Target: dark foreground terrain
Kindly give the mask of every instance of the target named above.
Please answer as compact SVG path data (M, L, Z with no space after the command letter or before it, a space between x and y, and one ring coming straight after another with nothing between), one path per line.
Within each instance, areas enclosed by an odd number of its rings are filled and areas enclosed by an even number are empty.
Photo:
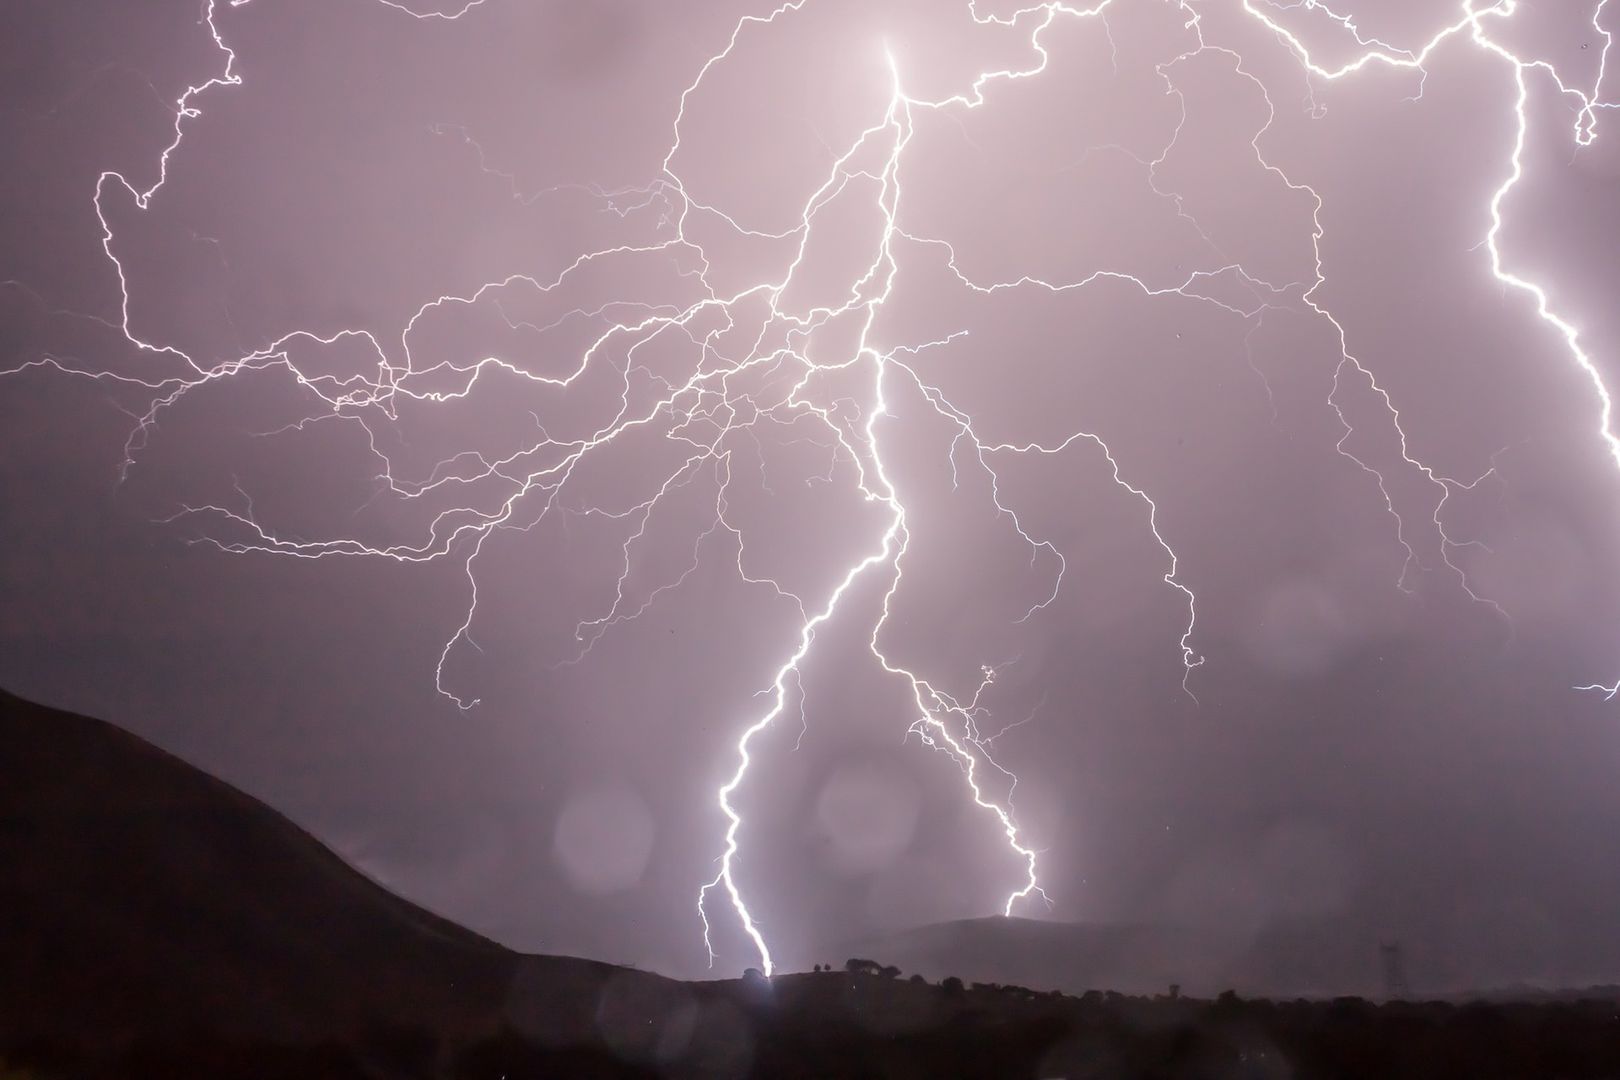
M1091 993L1073 997L1002 986L933 983L876 969L689 984L581 959L520 956L394 897L269 808L111 726L0 695L0 1080L106 1077L184 1080L368 1078L763 1077L1378 1078L1620 1078L1620 1007L1612 988L1584 1000L1482 1004L1201 1000Z
M653 1023L659 1034L645 1039L627 1015L560 1041L507 1024L483 1034L448 1038L427 1027L381 1026L314 1042L286 1043L194 1033L139 1038L94 1054L74 1044L21 1043L11 1051L4 1077L255 1078L286 1080L465 1077L492 1080L561 1077L892 1077L1243 1078L1289 1080L1308 1078L1559 1078L1620 1076L1620 1032L1613 1002L1506 1006L1395 1005L1378 1007L1353 999L1331 1003L1173 1002L1137 998L1029 1001L1007 991L971 991L956 998L928 985L873 986L880 976L790 975L753 999L734 982L689 990L675 1024Z

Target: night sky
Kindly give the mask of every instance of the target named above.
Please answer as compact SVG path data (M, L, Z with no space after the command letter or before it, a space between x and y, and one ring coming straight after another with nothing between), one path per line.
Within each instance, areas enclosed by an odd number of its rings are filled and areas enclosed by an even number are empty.
M728 821L716 797L761 719L731 803L741 818L732 877L780 968L809 967L830 943L999 910L1068 921L1220 925L1247 934L1283 921L1403 941L1414 985L1582 984L1620 978L1620 701L1574 687L1620 679L1620 469L1603 437L1602 401L1536 298L1492 269L1542 288L1610 385L1620 385L1620 95L1604 62L1620 10L1606 2L1147 0L1018 11L1015 4L86 0L19 6L0 47L0 685L107 719L266 800L394 890L522 950L585 955L698 977L709 971L698 891L721 871ZM706 906L715 972L760 962L722 882Z

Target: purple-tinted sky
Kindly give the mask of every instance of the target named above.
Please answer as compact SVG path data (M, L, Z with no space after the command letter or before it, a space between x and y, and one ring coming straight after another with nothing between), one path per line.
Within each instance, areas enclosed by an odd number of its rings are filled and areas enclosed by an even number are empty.
M1599 394L1560 330L1492 266L1539 286L1604 378L1620 378L1620 156L1600 77L1620 11L1596 0L1458 4L1347 0L1338 10L1263 0L1125 0L1074 8L814 0L798 5L484 2L462 12L365 0L138 5L85 0L13 11L0 65L7 161L0 193L0 684L117 722L271 802L401 893L522 949L586 954L691 976L709 969L696 897L721 869L727 823L715 792L735 774L743 730L773 713L730 800L742 819L732 877L780 965L806 967L839 939L1002 909L1034 851L1042 888L1013 911L1044 919L1215 923L1247 933L1298 920L1406 941L1412 982L1430 986L1619 978L1620 702L1572 689L1620 676L1620 471L1602 435ZM719 971L759 962L721 883L706 904Z

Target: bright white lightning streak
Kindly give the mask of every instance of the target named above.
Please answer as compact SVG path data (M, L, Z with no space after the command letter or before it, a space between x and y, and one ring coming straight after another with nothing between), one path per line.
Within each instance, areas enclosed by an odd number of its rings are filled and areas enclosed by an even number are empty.
M1508 175L1495 190L1489 204L1490 225L1483 242L1489 254L1491 271L1497 281L1532 298L1538 318L1559 334L1571 358L1590 381L1599 402L1598 432L1616 465L1620 467L1620 437L1613 428L1613 398L1595 361L1582 345L1578 329L1555 310L1545 287L1508 269L1499 243L1505 223L1503 204L1524 176L1523 155L1529 132L1529 72L1538 71L1549 77L1560 94L1572 97L1580 104L1572 130L1577 145L1588 146L1597 138L1597 111L1620 107L1620 102L1603 101L1602 89L1613 36L1601 23L1608 0L1597 0L1590 23L1604 42L1591 88L1587 90L1569 84L1548 61L1523 58L1489 35L1485 20L1510 18L1518 9L1520 0L1494 0L1479 7L1477 0L1463 0L1460 18L1444 27L1414 52L1362 39L1348 19L1315 0L1306 0L1306 6L1321 9L1354 33L1359 44L1374 46L1335 68L1318 63L1301 40L1256 6L1256 0L1242 0L1244 9L1270 29L1296 55L1310 76L1332 81L1346 77L1375 64L1416 70L1426 75L1425 62L1442 45L1466 32L1468 40L1510 65L1515 85L1514 128ZM1444 500L1453 490L1470 488L1483 476L1468 484L1442 477L1409 454L1406 435L1390 397L1348 350L1344 329L1333 316L1313 302L1307 292L1307 302L1332 322L1340 337L1344 358L1368 379L1390 410L1400 437L1402 458L1444 489L1433 518L1442 538L1442 558L1455 571L1444 549L1453 543L1439 524ZM1602 692L1608 699L1620 694L1619 681L1611 685L1588 684L1575 689ZM1317 237L1318 286L1324 283L1320 253L1320 201L1317 197ZM1385 478L1363 464L1377 476L1382 490Z
M149 341L132 328L130 290L103 204L109 186L122 187L138 210L146 210L165 183L203 93L241 85L235 54L217 27L218 0L208 0L202 19L224 59L222 73L186 89L177 99L172 138L159 154L154 182L144 188L111 170L97 178L93 203L119 289L119 319L106 321L140 352L179 361L190 373L151 379L93 370L48 355L12 370L43 367L147 389L152 396L126 443L126 472L162 411L212 381L272 368L284 371L326 407L288 429L329 420L358 425L365 433L387 492L406 501L495 477L513 487L493 508L458 507L436 513L421 541L380 547L350 538L308 541L277 536L259 523L244 491L245 512L217 505L187 506L176 517L212 514L245 530L246 540L203 539L226 550L315 558L356 554L425 563L465 549L470 601L463 621L445 645L435 677L440 690L464 708L474 705L444 689L443 667L453 647L468 636L478 603L477 555L495 528L528 529L555 511L631 522L612 603L602 615L579 622L580 660L613 625L635 618L695 570L703 546L729 536L740 580L771 589L800 615L796 648L775 672L768 707L737 737L737 766L716 796L727 822L718 875L700 890L697 908L713 963L705 901L716 888L724 892L768 974L774 967L771 951L734 878L743 818L732 802L752 765L751 743L787 709L790 682L803 695L801 667L821 630L862 578L881 567L888 580L867 644L880 667L909 686L917 715L908 729L959 764L974 802L995 817L1027 873L1002 910L1040 891L1034 850L1021 839L1011 805L1017 781L989 752L977 725L996 670L987 666L971 696L956 696L885 653L883 637L901 583L911 537L905 503L886 469L878 427L888 414L887 385L901 376L957 431L949 461L963 442L990 481L993 506L1033 551L1056 562L1051 591L1025 617L1053 603L1062 585L1065 557L1052 543L1030 534L999 492L998 455L1059 454L1077 443L1091 443L1107 459L1115 483L1144 503L1149 530L1167 557L1166 583L1185 596L1188 618L1181 636L1183 687L1202 658L1192 649L1197 597L1177 576L1179 557L1159 529L1158 506L1146 491L1127 482L1113 453L1098 435L1080 430L1055 443L981 439L971 418L925 378L918 358L963 336L885 350L868 343L872 325L899 272L898 246L942 247L959 282L980 293L1033 287L1059 293L1104 281L1126 283L1150 297L1170 295L1210 304L1251 324L1291 293L1336 330L1341 353L1330 401L1345 430L1338 449L1375 477L1411 566L1419 561L1382 474L1344 448L1353 428L1336 399L1342 376L1353 370L1383 401L1398 435L1401 457L1440 490L1432 519L1441 539L1441 559L1478 601L1448 552L1458 545L1440 522L1446 498L1479 482L1444 478L1412 456L1393 400L1349 349L1345 327L1313 298L1323 284L1321 197L1268 161L1259 147L1276 114L1269 95L1233 49L1206 43L1197 9L1210 0L1139 0L1177 5L1195 46L1157 69L1174 94L1173 66L1204 51L1223 55L1264 93L1269 116L1250 142L1259 164L1313 199L1314 281L1272 285L1226 259L1172 284L1153 284L1115 270L1057 284L1031 276L983 284L964 275L948 242L909 234L899 226L900 167L917 112L982 109L993 84L1038 77L1051 62L1042 35L1061 18L1096 18L1106 34L1108 0L1084 8L1051 1L997 17L968 10L979 23L1029 24L1030 67L981 72L966 92L931 102L907 96L891 56L892 91L885 116L837 158L791 230L759 232L689 195L674 167L688 100L712 69L735 52L745 31L799 11L810 0L789 0L767 14L743 17L681 95L662 178L642 189L609 192L581 186L622 216L660 201L673 237L583 254L548 282L519 274L422 305L404 327L394 352L368 330L293 331L237 359L206 367L175 346ZM743 533L727 517L734 435L755 439L754 425L767 420L786 427L805 422L823 429L833 461L825 480L847 461L866 500L883 506L889 518L873 549L849 566L813 614L803 598L747 568ZM1334 81L1374 64L1417 70L1450 39L1465 38L1510 65L1515 79L1517 127L1509 175L1492 196L1486 245L1497 280L1527 294L1592 382L1602 403L1600 433L1620 465L1609 392L1574 327L1556 312L1545 288L1506 269L1500 246L1504 202L1523 176L1530 71L1541 72L1580 103L1573 137L1583 146L1595 139L1598 110L1617 107L1600 96L1612 35L1600 24L1608 0L1598 0L1591 23L1605 43L1591 90L1574 89L1548 62L1522 59L1490 36L1486 20L1511 17L1517 1L1463 2L1460 16L1414 53L1362 35L1351 19L1310 0L1285 5L1235 0L1295 55L1310 77ZM591 262L619 255L695 253L705 297L683 308L620 301L562 316L608 322L566 376L538 376L497 357L417 368L411 353L411 331L432 310L490 300L499 311L502 291L522 286L546 295ZM469 450L440 462L423 481L396 477L364 414L372 409L393 420L398 400L437 402L467 397L486 372L497 371L555 390L571 385L612 345L625 345L621 407L611 420L583 438L553 439L538 419L540 441L496 459ZM818 212L849 188L873 182L883 223L872 261L839 307L783 311L781 299L801 265ZM622 509L568 506L561 500L580 461L636 429L653 428L666 418L675 423L664 434L690 451L652 497ZM630 608L627 579L653 510L670 491L694 482L706 467L716 476L715 524L695 537L689 568ZM797 240L797 253L782 279L719 296L709 284L707 252L686 231L693 213L712 216L744 236ZM790 345L761 352L765 328L780 321L803 339L833 317L861 311L861 337L850 358L815 363ZM1365 51L1339 67L1324 67L1271 13L1300 7L1320 9ZM308 375L291 360L290 345L363 341L377 356L377 377ZM723 363L673 383L636 364L637 352L665 335L679 335ZM716 329L694 336L701 317L718 313L729 326L740 303L764 300L770 313L751 349L739 359L719 356ZM819 404L807 392L820 372L869 368L869 399L847 401L861 422L859 438L844 422L839 403ZM738 378L795 371L793 387L774 403L733 386ZM1202 281L1228 274L1255 297L1254 306L1234 306L1198 291ZM1150 186L1215 247L1175 194L1158 188L1157 171L1182 133L1180 125L1148 171ZM650 407L632 409L630 385L634 373L657 381L666 392ZM457 20L486 2L473 0L452 11L420 13L395 0L377 2L417 19ZM847 168L870 144L889 147L881 171ZM448 373L465 379L460 389L417 390L415 381ZM985 768L1003 774L1007 795L996 799L982 784ZM533 492L541 506L517 517L518 503ZM1616 696L1619 685L1582 687Z
M895 357L902 349L883 354L868 348L866 335L877 307L885 300L894 277L893 245L896 239L920 240L900 231L895 220L899 197L898 168L901 154L912 133L912 108L981 107L985 85L993 80L1027 78L1044 71L1049 59L1039 37L1061 12L1082 16L1098 15L1112 0L1103 0L1094 9L1078 10L1055 4L1036 9L1046 13L1030 38L1040 62L1032 68L984 73L974 81L971 94L935 101L914 100L903 92L892 54L888 55L895 88L884 125L899 127L882 178L887 201L880 197L885 225L878 258L862 280L871 279L886 262L889 272L884 292L867 304L868 316L856 355L869 355L876 364L873 386L876 402L868 412L865 443L877 482L876 491L861 480L867 498L882 501L893 514L880 551L850 569L824 609L802 627L799 648L776 674L773 705L739 739L737 769L719 792L719 803L729 822L718 876L700 892L699 907L706 943L711 942L704 902L710 890L723 885L769 976L774 966L770 951L735 882L734 865L742 819L730 801L752 764L748 744L785 709L788 678L809 653L817 626L833 615L840 599L863 571L882 562L893 572L868 643L872 653L886 672L907 680L918 715L911 728L928 745L945 749L960 765L973 802L996 816L1010 848L1025 862L1026 881L1006 897L1002 913L1010 915L1016 903L1034 893L1043 896L1036 870L1037 852L1021 840L1008 797L1000 802L986 796L979 773L986 764L1017 780L995 763L973 723L979 696L992 680L988 674L966 706L909 668L895 662L883 651L880 640L903 576L903 564L910 542L905 508L885 469L875 424L888 408L883 393L885 367L891 364L907 371L939 414L956 423L976 449L979 462L991 477L994 503L998 512L1010 518L1018 534L1036 550L1046 549L1058 557L1060 567L1050 596L1030 610L1029 615L1051 603L1061 585L1063 558L1050 543L1031 537L999 497L999 479L985 456L998 451L1026 452L1030 447L984 444L973 431L970 419ZM1148 503L1150 529L1171 560L1164 580L1187 596L1190 618L1181 640L1185 677L1203 660L1187 645L1194 629L1195 597L1175 576L1176 556L1157 529L1155 504L1145 493L1121 480L1117 463L1100 438L1083 432L1069 439L1087 438L1102 449L1112 466L1116 483ZM1124 278L1153 296L1167 291L1186 296L1181 288L1155 290L1128 274L1093 275ZM835 173L877 129L868 129L834 167ZM988 288L974 285L958 272L959 279L982 291L1025 284L1033 279ZM947 716L963 720L964 735L953 734ZM812 211L808 208L800 224L807 237Z

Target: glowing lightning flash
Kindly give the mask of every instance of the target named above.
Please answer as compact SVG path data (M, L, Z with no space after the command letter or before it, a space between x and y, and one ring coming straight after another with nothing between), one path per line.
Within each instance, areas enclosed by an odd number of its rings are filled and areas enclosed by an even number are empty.
M360 328L325 334L295 329L249 353L213 366L133 329L130 288L105 208L109 192L122 190L137 210L147 210L166 183L200 98L243 81L209 0L202 17L224 62L219 74L188 88L176 100L172 137L157 156L155 175L148 185L108 170L97 179L92 204L102 229L102 249L118 281L117 320L102 319L140 353L178 370L150 379L90 368L47 354L5 374L42 366L147 392L146 410L135 416L122 468L128 472L161 414L200 387L241 374L276 368L321 404L294 427L337 421L359 427L379 465L383 490L402 500L472 489L483 481L505 481L508 493L491 504L455 506L430 518L425 538L381 547L350 536L316 540L281 537L256 520L252 504L186 506L171 519L200 516L236 529L235 539L205 535L200 541L228 550L310 558L363 555L416 563L462 555L471 598L461 623L443 646L435 684L464 709L476 704L444 688L444 664L458 643L467 641L479 605L476 561L495 528L530 529L551 515L593 515L627 524L613 600L596 617L580 620L575 664L614 626L636 618L695 569L705 544L732 543L738 577L770 591L799 615L796 643L765 690L768 706L739 732L735 764L716 801L726 823L718 873L699 890L697 905L710 964L715 960L707 901L722 891L768 975L773 953L735 875L744 819L734 802L753 762L753 742L787 710L818 635L865 577L882 581L881 608L866 639L875 663L910 690L913 718L907 730L959 766L973 802L996 820L1013 855L1024 864L1024 879L1005 897L1004 914L1033 894L1043 897L1035 850L1021 835L1013 807L1017 779L993 755L980 726L997 668L987 665L970 694L895 660L884 641L913 537L905 499L888 471L882 429L889 417L889 393L914 390L955 432L950 453L953 481L959 448L989 480L993 510L1054 572L1033 616L1058 598L1067 564L1058 546L1027 529L1015 507L1004 504L998 465L1027 455L1098 451L1112 470L1112 480L1145 508L1146 527L1165 555L1163 581L1185 598L1186 620L1179 639L1183 690L1203 658L1193 647L1197 611L1195 592L1178 577L1179 557L1160 528L1158 506L1096 433L1077 431L1051 443L981 437L974 418L949 399L927 374L927 352L965 337L965 330L931 343L881 347L870 341L879 310L889 298L907 251L938 251L961 286L983 295L1021 288L1063 293L1104 282L1127 285L1147 297L1173 296L1211 306L1251 326L1266 312L1296 303L1331 325L1340 347L1329 401L1343 428L1338 450L1375 479L1407 555L1399 586L1420 562L1382 474L1345 448L1353 429L1338 399L1343 382L1361 379L1383 401L1405 464L1421 472L1438 493L1432 516L1440 537L1440 558L1473 600L1496 606L1477 595L1449 556L1461 543L1447 536L1441 518L1447 498L1484 478L1463 481L1440 475L1411 454L1396 405L1359 358L1339 320L1315 299L1325 282L1321 196L1310 186L1289 179L1260 149L1276 111L1264 84L1245 68L1243 55L1205 40L1200 10L1218 2L1241 8L1300 63L1309 79L1337 81L1375 64L1414 70L1450 41L1469 42L1509 67L1516 88L1516 132L1506 177L1491 199L1485 244L1493 274L1529 296L1539 317L1560 335L1601 400L1599 434L1620 466L1620 437L1612 429L1613 399L1573 325L1556 312L1545 288L1508 270L1500 246L1504 202L1523 176L1531 74L1550 78L1579 107L1573 138L1583 146L1596 139L1599 111L1618 106L1601 96L1612 35L1601 26L1608 0L1597 0L1591 24L1605 42L1589 89L1578 88L1547 61L1523 59L1490 34L1493 22L1512 18L1518 0L1463 0L1459 16L1413 52L1363 35L1352 19L1313 0L1132 0L1171 5L1182 15L1190 46L1156 72L1174 96L1176 65L1205 52L1224 57L1265 96L1267 117L1250 142L1259 165L1312 199L1313 279L1274 284L1220 258L1178 280L1154 282L1109 269L1069 283L1031 277L981 283L959 269L955 249L900 227L901 166L918 114L984 109L996 84L1039 77L1049 64L1045 33L1062 19L1095 20L1109 34L1106 13L1127 0L1045 1L1004 15L968 12L976 23L1028 29L1028 67L981 71L963 93L932 101L909 96L892 53L885 112L836 157L791 229L762 233L693 198L675 167L689 98L749 34L798 13L810 0L792 0L739 20L680 96L660 177L641 190L580 188L622 216L657 205L664 236L584 254L545 281L520 274L487 283L466 296L440 296L421 306L392 343ZM765 423L813 431L806 439L826 449L829 483L840 467L888 521L817 604L751 569L743 531L732 522L728 502L736 444ZM411 339L418 322L441 308L491 301L522 287L548 295L590 264L628 254L696 258L699 269L680 271L703 295L685 306L615 301L563 319L602 320L608 324L564 375L536 375L500 357L417 366ZM439 462L424 480L397 475L371 424L397 419L397 404L467 398L487 373L527 380L543 391L561 391L619 351L622 385L618 412L587 435L554 439L537 416L538 440L495 459L470 450ZM838 305L791 310L785 298L803 265L818 216L835 198L871 187L881 226L871 239L870 258ZM709 475L715 479L714 523L696 537L687 569L631 605L626 586L653 513L675 491ZM564 500L583 461L641 431L659 432L683 448L653 495L627 507L583 506ZM708 252L687 228L693 220L718 221L738 235L796 244L795 254L779 278L725 293L713 286ZM1320 11L1360 49L1350 62L1329 68L1281 22L1283 12L1299 6ZM292 359L292 346L359 343L376 355L376 377L307 373ZM656 341L684 339L714 362L672 381L638 362ZM861 328L847 356L812 359L798 344L835 319L855 318ZM722 356L711 317L734 329L743 305L765 305L762 329L741 356ZM1144 161L1150 186L1216 250L1176 193L1160 189L1159 174L1187 118L1154 161ZM841 373L864 388L858 397L826 402L811 387L820 377ZM397 0L377 1L415 19L460 20L487 0L471 0L453 11L419 13ZM1199 288L1226 276L1253 297L1253 304L1217 300ZM656 401L634 404L633 376L660 386ZM484 153L465 130L453 129L478 152L480 167L508 182L520 197L513 175L484 164ZM785 334L786 344L765 347L768 328ZM1620 685L1580 687L1620 695Z
M1613 34L1601 25L1609 0L1597 0L1590 23L1603 42L1591 88L1584 90L1563 79L1556 67L1547 61L1522 58L1489 34L1486 19L1508 20L1518 9L1520 0L1463 0L1460 17L1433 36L1415 52L1360 38L1349 18L1335 13L1317 0L1305 0L1306 6L1320 9L1355 35L1358 44L1371 47L1337 68L1318 64L1300 39L1255 5L1267 5L1267 0L1242 0L1244 10L1264 24L1296 55L1310 76L1335 81L1375 64L1416 70L1426 75L1424 63L1443 44L1466 33L1469 40L1510 67L1515 86L1514 133L1507 176L1495 190L1489 203L1490 225L1483 242L1489 254L1492 274L1503 284L1531 297L1538 317L1560 335L1571 358L1589 379L1600 403L1597 434L1620 467L1620 437L1613 428L1613 398L1596 363L1582 345L1577 328L1554 310L1546 288L1507 269L1500 245L1504 225L1503 204L1524 176L1523 155L1530 129L1527 108L1530 92L1528 73L1536 70L1550 78L1558 93L1579 102L1572 134L1577 145L1587 146L1596 141L1598 110L1620 108L1620 102L1604 101L1602 91ZM1473 486L1437 476L1433 470L1412 458L1406 448L1406 436L1388 395L1346 349L1343 360L1360 371L1380 394L1395 420L1404 459L1442 487L1441 504L1453 489ZM1602 692L1609 700L1620 694L1619 680L1614 685L1588 684L1574 689ZM1318 286L1324 282L1320 258L1320 198L1317 199ZM1332 322L1344 346L1346 333L1335 318L1312 302L1312 306ZM1443 547L1452 543L1440 528ZM1436 506L1435 523L1438 529L1440 508Z

